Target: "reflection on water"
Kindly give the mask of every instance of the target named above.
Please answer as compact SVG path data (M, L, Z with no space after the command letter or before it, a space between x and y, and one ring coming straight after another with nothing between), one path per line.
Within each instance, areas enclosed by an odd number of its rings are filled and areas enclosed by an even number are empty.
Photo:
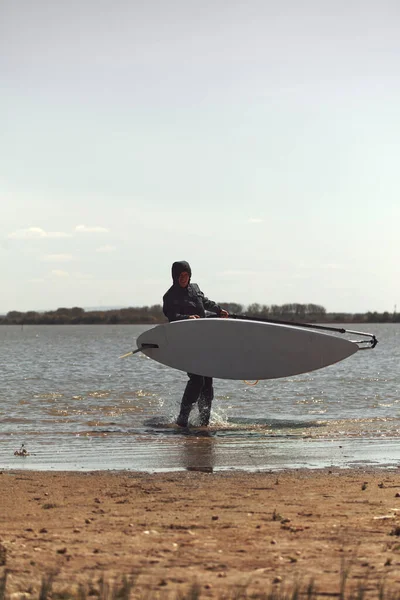
M189 471L198 471L212 473L215 465L215 440L210 432L204 431L193 440L189 436L185 436L182 442L181 451L182 467Z
M224 469L266 469L341 465L347 466L359 460L369 464L398 464L397 440L400 433L400 325L374 325L369 328L381 341L376 349L360 353L336 365L311 373L285 379L259 382L258 386L247 386L243 382L215 380L215 397L210 428L179 429L174 425L186 380L185 374L154 362L142 355L120 360L119 356L134 347L134 340L147 327L141 326L113 326L23 327L0 327L0 359L2 363L2 385L0 391L0 468L73 469L201 470L208 472ZM24 457L13 456L23 442L31 455ZM191 422L194 426L199 420L194 408Z

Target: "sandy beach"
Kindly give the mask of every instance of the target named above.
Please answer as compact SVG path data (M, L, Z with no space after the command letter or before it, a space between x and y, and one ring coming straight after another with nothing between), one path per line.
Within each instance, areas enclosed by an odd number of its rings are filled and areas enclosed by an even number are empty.
M136 576L136 592L152 597L159 595L175 597L177 593L184 593L196 582L205 598L233 595L240 585L250 595L264 592L273 587L290 586L297 581L305 584L313 579L319 592L330 595L338 593L343 569L349 570L348 587L366 583L371 592L384 580L387 588L400 585L400 478L395 470L371 471L361 470L286 471L279 473L219 473L187 472L156 474L132 473L44 473L24 471L2 471L0 479L0 577L7 570L7 593L37 597L42 577L54 572L58 589L72 588L79 583L95 583L102 575L111 581L124 574Z

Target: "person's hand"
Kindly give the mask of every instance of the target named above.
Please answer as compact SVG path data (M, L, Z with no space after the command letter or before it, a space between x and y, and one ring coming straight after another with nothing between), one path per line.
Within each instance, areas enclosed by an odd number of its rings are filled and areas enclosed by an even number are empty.
M199 315L191 315L187 318L192 319L198 319L200 318Z
M221 308L220 317L223 318L227 318L229 317L229 313L226 310L222 309Z

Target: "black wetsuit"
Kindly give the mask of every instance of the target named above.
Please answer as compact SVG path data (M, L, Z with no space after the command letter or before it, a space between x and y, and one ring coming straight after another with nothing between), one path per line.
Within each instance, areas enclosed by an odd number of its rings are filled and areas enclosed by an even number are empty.
M221 309L216 303L206 298L197 284L189 283L185 289L179 285L179 276L186 271L191 277L191 267L186 261L173 262L172 269L173 284L163 297L163 312L170 322L187 319L191 316L196 315L204 318L206 310L220 315ZM188 373L189 379L181 403L180 413L177 420L177 425L187 426L190 412L194 403L198 402L201 425L208 425L210 417L213 395L213 383L212 378Z

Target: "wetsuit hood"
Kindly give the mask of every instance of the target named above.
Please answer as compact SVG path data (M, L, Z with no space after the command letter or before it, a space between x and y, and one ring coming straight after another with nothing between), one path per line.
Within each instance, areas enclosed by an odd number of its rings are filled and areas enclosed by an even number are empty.
M192 273L191 268L188 262L184 261L178 261L173 263L171 273L172 271L172 277L174 284L178 284L179 282L179 277L181 273L186 272L189 274L189 282Z

